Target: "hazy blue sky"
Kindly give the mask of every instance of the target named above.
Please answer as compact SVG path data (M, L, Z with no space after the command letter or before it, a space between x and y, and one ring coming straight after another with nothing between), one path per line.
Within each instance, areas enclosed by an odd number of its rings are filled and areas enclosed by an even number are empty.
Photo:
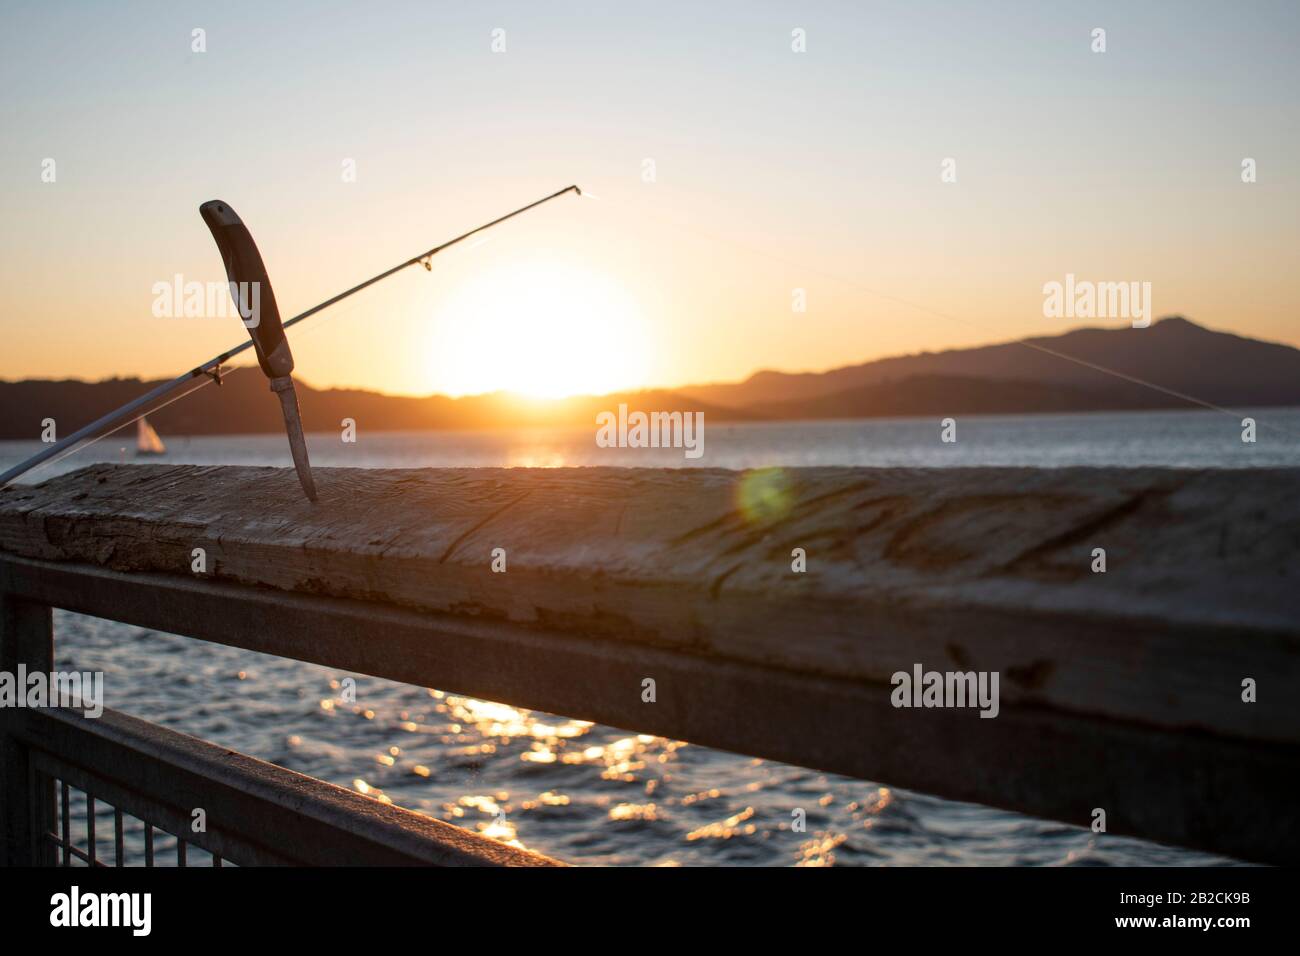
M1300 345L1297 224L1300 220L1300 4L1294 2L688 3L30 3L4 2L0 33L0 324L0 377L164 376L205 358L244 335L234 320L154 318L152 284L179 274L199 282L225 278L197 206L218 196L235 205L259 241L286 316L453 234L575 181L601 198L564 201L496 233L489 244L448 255L431 276L414 269L295 342L300 374L311 383L459 393L545 380L528 370L550 364L561 386L580 388L741 378L758 367L822 368L894 353L1058 332L1075 323L1043 317L1042 285L1070 273L1095 280L1150 280L1157 313L1179 312L1210 326ZM1241 183L1242 158L1258 160L1258 183ZM807 289L807 313L792 312L792 289ZM1106 29L1107 52L1091 52L1093 27ZM956 159L957 182L939 181L944 158ZM205 29L207 52L191 52L192 29ZM807 52L791 51L793 29L806 30ZM43 159L56 160L57 181L41 182ZM505 29L506 52L491 51L493 29ZM344 160L356 161L356 182L341 181ZM655 161L656 182L643 181L643 160Z

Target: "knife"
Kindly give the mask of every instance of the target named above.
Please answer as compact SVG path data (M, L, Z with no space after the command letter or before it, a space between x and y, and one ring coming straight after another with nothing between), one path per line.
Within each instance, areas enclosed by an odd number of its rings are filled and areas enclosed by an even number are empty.
M270 381L270 389L279 396L295 469L306 496L312 503L317 500L297 398L291 374L294 362L265 266L249 230L227 202L212 200L200 205L200 214L210 230L221 254L230 285L231 295L251 336L261 369Z

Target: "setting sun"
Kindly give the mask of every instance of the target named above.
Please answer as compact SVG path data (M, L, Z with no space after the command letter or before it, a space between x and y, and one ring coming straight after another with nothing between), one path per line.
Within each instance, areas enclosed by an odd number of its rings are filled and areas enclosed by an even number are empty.
M437 390L452 394L474 394L504 389L532 397L551 398L579 394L600 394L644 384L651 343L638 305L613 277L560 261L536 259L491 266L462 282L438 308L436 341L429 346L459 357L446 376L436 384Z

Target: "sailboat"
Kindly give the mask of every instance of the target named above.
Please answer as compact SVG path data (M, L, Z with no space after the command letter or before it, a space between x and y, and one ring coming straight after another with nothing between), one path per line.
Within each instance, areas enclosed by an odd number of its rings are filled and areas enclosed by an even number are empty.
M137 422L137 456L161 455L166 453L166 448L156 431L143 415Z

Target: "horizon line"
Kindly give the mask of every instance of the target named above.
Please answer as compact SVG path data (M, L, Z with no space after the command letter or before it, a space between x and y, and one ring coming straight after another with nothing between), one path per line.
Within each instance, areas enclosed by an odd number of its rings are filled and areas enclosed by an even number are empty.
M560 402L584 398L600 398L613 395L655 392L676 392L686 389L741 385L763 374L794 376L822 375L885 361L976 350L1057 338L1081 332L1096 331L1124 332L1133 328L1128 323L1114 326L1081 325L1052 334L999 340L971 346L957 346L936 351L924 350L886 355L819 369L787 370L760 366L741 379L723 381L689 382L678 385L649 385L633 386L606 392L579 392L558 396L540 396L504 388L487 391L454 395L444 392L391 392L357 386L313 384L306 376L295 374L295 380L316 392L360 392L388 398L430 399L442 398L454 401L507 395L536 403ZM98 379L74 378L0 378L0 386L30 383L69 383L94 386L114 382L138 382L149 384L167 380L168 376L149 378L139 374L111 374ZM1152 320L1151 328L1175 319L1209 332L1287 348L1300 349L1297 345L1219 330L1193 321L1179 311ZM252 363L232 364L225 369L226 373L256 366Z

